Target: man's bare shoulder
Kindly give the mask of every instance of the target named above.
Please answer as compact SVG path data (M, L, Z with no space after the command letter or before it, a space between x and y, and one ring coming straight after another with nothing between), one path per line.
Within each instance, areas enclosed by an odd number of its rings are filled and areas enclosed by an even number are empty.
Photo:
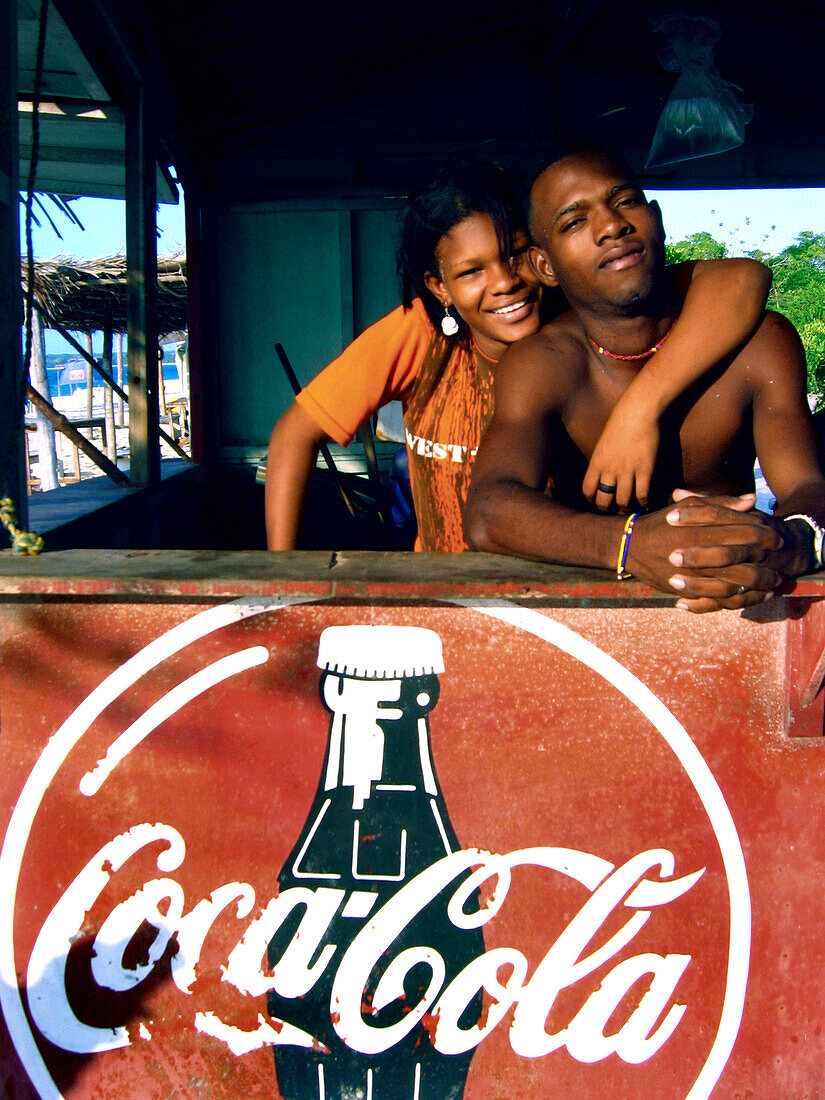
M571 315L565 314L546 325L535 335L522 339L507 349L499 362L496 372L496 399L497 407L503 401L517 404L521 400L532 402L534 409L540 408L544 412L559 409L572 391L583 382L588 370L588 350L580 329Z
M781 314L767 310L763 319L755 333L734 359L733 366L746 373L751 384L757 388L764 385L773 386L778 382L796 380L805 370L805 354L799 335L791 322Z
M756 338L773 343L778 342L783 343L789 340L795 344L799 339L797 330L791 321L781 313L771 310L766 310L762 321L755 335Z

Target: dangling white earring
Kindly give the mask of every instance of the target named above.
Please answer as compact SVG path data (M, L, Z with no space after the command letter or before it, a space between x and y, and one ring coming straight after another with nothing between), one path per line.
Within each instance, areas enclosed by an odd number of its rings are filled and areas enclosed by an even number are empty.
M451 314L449 305L444 305L445 314L441 321L441 327L442 331L445 336L455 336L459 330L459 325L455 317Z

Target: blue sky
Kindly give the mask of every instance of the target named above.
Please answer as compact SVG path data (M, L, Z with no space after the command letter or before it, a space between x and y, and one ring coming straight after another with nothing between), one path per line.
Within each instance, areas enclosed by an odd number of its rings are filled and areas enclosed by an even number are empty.
M669 240L677 241L703 229L728 246L729 252L735 255L757 248L776 253L795 240L803 230L825 233L825 189L806 188L784 190L650 191L649 196L660 201ZM63 238L59 239L41 216L41 227L33 229L34 252L37 259L67 256L77 259L90 259L110 255L125 249L125 205L122 201L83 198L71 204L85 228L81 232L47 202L47 207ZM176 206L161 204L158 209L158 224L161 234L158 243L158 255L167 255L184 250L184 208L182 202ZM71 350L57 333L47 333L47 351L61 352ZM25 251L25 233L21 214L21 251Z
M33 246L36 259L48 259L57 256L68 256L77 259L90 259L113 255L119 251L125 251L125 203L121 200L83 198L71 201L71 206L84 226L82 231L72 223L44 197L43 203L60 233L60 237L51 229L40 210L34 208L42 226L33 226ZM185 250L184 207L182 202L177 205L159 204L157 218L161 236L158 241L158 255L166 255ZM25 230L22 204L21 206L20 233L21 253L25 254Z
M718 240L728 245L729 252L740 255L757 247L774 254L794 242L801 232L808 230L818 233L825 233L825 189L817 188L701 191L649 191L649 197L659 199L669 240L678 241L697 231L705 230Z

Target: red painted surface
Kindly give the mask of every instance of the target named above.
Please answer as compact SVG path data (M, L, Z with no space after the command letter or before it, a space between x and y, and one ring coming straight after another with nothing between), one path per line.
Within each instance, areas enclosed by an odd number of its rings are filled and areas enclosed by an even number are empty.
M277 1097L273 1054L267 1045L236 1056L223 1040L197 1030L198 1013L213 1013L223 1024L252 1033L267 1014L266 996L243 996L221 971L246 929L278 890L277 877L305 822L322 770L330 719L319 698L316 659L321 631L332 624L361 623L422 626L439 634L445 653L439 700L429 715L434 767L461 847L506 854L522 849L567 848L620 866L652 849L673 854L673 878L704 872L680 897L642 909L651 915L626 944L610 949L590 974L568 970L609 941L639 910L631 904L612 907L580 950L564 955L568 984L547 1001L536 1029L552 1036L572 1026L570 1043L531 1058L519 1054L513 1007L476 1046L464 1094L473 1100L552 1096L572 1100L601 1096L675 1100L692 1096L818 1098L825 1059L821 879L825 840L816 818L825 797L825 742L821 736L789 738L788 653L813 671L818 639L790 644L786 612L756 623L731 613L693 618L665 606L538 608L519 625L467 607L405 600L388 582L380 600L327 601L266 608L173 648L168 631L189 630L219 609L195 604L97 602L91 586L80 600L0 604L0 791L5 867L18 878L10 938L26 1025L3 1048L0 1074L7 1096L37 1096L27 1077L38 1057L57 1097ZM144 884L160 877L178 884L184 915L224 883L240 882L254 890L252 910L238 919L232 906L218 915L204 940L191 993L172 981L168 951L129 992L101 989L92 965L93 944L107 918ZM131 1045L97 1054L73 1054L44 1039L28 1011L28 972L35 944L59 941L42 930L83 870L113 839L144 823L176 830L186 846L173 866L157 869L164 842L149 842L85 900L78 920L51 918L67 936L66 1005L88 1027L126 1027ZM559 871L517 858L502 908L483 926L485 949L519 952L527 962L525 985L591 896L591 890ZM690 956L662 1010L640 1034L652 1033L673 1005L687 1006L673 1033L652 1056L636 1064L606 1050L600 1035L628 1034L651 974L621 992L607 1023L587 1022L604 982L608 988L641 957ZM97 793L83 794L79 786L118 738L192 675L255 646L261 661L216 683L164 718L116 765ZM731 920L734 958L747 958L748 904L753 905L752 935L743 1012L733 1011L730 1052L721 1054L717 1083L697 1092L694 1085L716 1041L730 982ZM141 962L155 933L145 928L117 963L123 972ZM749 889L736 882L736 843L743 853ZM127 662L143 653L146 668L130 682ZM105 706L95 709L93 692L112 688ZM681 726L675 750L665 739Z

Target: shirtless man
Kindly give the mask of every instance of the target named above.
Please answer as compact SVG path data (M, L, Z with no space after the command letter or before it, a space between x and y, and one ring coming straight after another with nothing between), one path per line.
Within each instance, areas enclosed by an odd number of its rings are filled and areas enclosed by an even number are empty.
M786 318L768 312L756 333L734 357L718 364L662 414L659 455L650 486L639 485L631 508L629 486L599 486L592 505L580 488L588 461L609 413L668 334L682 304L665 264L664 233L657 205L647 201L635 176L620 160L599 150L562 156L539 175L531 194L532 261L543 283L563 289L571 310L507 351L497 367L494 416L478 454L466 514L467 537L473 548L540 560L626 572L662 590L679 595L678 606L694 611L744 607L765 600L784 579L821 568L825 522L825 479L819 466L805 390L805 360L799 337ZM755 510L753 467L756 454L777 502L773 517ZM626 537L630 511L640 513Z

